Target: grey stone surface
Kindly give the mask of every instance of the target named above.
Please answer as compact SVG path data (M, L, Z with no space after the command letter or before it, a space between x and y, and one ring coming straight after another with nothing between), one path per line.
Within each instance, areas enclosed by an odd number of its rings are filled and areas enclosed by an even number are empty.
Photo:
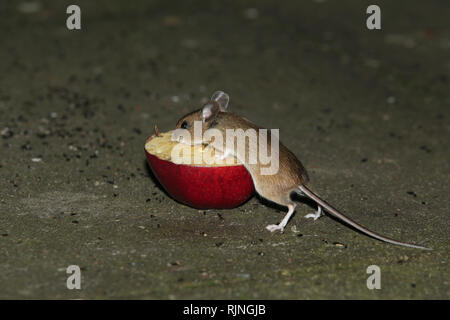
M168 3L164 1L77 1L82 11L82 30L69 32L65 26L67 1L7 1L0 4L0 298L67 298L236 299L449 299L449 248L449 79L450 59L449 4L445 1L377 1L382 10L382 31L368 31L365 26L367 1L312 1L285 3L262 1L228 1ZM152 181L142 147L156 124L164 131L172 129L178 117L200 105L213 91L221 89L231 94L230 109L262 126L280 129L281 140L301 159L309 172L313 185L325 199L365 226L392 238L433 247L430 252L388 245L359 234L327 216L314 222L303 217L315 208L300 203L284 234L270 234L264 226L278 222L285 213L253 198L237 209L200 211L176 203ZM73 264L82 267L82 290L66 289L66 267ZM373 264L381 267L382 290L368 290L366 268Z

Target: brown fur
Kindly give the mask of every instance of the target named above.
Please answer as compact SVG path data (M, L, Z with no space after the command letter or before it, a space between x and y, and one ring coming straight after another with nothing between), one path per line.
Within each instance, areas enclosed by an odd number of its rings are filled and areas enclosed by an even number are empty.
M271 175L260 175L261 163L249 164L248 157L251 152L257 152L257 150L249 150L248 144L246 144L246 155L237 155L239 160L243 163L251 175L254 182L256 191L263 197L280 205L287 206L292 203L290 196L291 192L295 190L301 185L307 183L309 179L306 171L303 165L291 151L283 145L280 140L279 145L279 168L277 174ZM225 137L226 129L243 129L244 131L250 128L257 130L262 128L245 119L231 112L221 112L219 111L204 122L202 127L204 131L210 128L214 128L220 130ZM202 121L202 109L190 113L179 120L176 127L180 129L182 124L185 120L187 124L186 128L193 136L193 125L194 121ZM271 139L269 129L267 140L268 145L267 149L270 150ZM205 145L209 142L204 141Z

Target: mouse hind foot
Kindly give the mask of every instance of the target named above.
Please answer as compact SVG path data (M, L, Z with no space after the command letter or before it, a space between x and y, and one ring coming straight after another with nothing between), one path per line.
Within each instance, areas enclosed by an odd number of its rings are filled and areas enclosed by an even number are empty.
M305 218L313 218L314 222L315 221L319 218L324 215L323 212L322 208L319 204L316 213L309 214L305 215Z
M284 232L284 228L287 224L289 220L293 213L294 213L296 204L295 203L291 203L287 205L288 209L289 209L287 213L283 219L279 224L273 224L266 226L266 229L270 231L270 232L274 232L278 230L282 233Z

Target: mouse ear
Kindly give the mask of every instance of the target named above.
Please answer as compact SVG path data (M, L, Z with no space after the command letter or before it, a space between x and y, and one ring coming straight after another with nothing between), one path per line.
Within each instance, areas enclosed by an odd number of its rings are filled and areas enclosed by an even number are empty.
M220 111L225 112L228 106L229 100L230 100L229 95L222 91L217 91L212 95L211 99L212 101L216 101L218 102L220 107Z
M208 103L207 103L203 106L202 111L202 121L205 122L215 118L219 112L220 111L220 107L218 102L213 101Z

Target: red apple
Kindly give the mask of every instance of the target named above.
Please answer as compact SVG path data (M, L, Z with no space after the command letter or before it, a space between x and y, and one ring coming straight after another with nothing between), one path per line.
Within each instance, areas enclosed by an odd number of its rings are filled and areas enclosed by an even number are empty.
M156 133L147 139L145 146L145 151L151 170L164 188L174 199L195 208L202 209L225 209L237 207L251 197L254 192L254 187L252 179L246 168L235 159L235 163L231 164L209 165L205 163L197 164L175 164L171 158L171 149L178 143L170 141L171 131L161 134L155 130ZM197 152L203 147L197 146L198 147L185 146L191 148L192 152Z

